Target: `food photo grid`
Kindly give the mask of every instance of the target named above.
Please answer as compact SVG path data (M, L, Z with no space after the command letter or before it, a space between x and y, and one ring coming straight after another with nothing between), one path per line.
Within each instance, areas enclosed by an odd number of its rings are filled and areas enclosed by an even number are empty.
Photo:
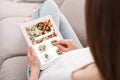
M40 60L42 65L43 65L51 61L56 59L61 55L64 53L59 49L56 47L55 43L62 39L61 35L57 28L56 27L58 26L56 26L54 21L51 16L47 16L43 18L40 18L31 22L26 23L22 25L21 26L22 31L29 45L31 44L35 50L35 51L37 54Z
M41 43L37 45L33 46L35 50L38 54L40 58L41 63L44 64L45 64L55 59L60 56L63 52L55 46L55 43L60 40L60 37L57 36L57 37L52 38Z

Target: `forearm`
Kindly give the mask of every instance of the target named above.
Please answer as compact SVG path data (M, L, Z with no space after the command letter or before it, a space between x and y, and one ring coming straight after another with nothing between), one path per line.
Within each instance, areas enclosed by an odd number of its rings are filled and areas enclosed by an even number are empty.
M37 70L31 70L30 80L38 80L39 76L38 78L40 71L36 69Z

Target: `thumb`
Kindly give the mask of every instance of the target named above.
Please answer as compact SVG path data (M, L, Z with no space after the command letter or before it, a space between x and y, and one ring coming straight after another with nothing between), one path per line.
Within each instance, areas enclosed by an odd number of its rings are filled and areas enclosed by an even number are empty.
M31 55L35 55L35 52L33 47L31 45L29 48Z
M67 48L61 45L57 45L57 47L61 50L65 52L67 51Z

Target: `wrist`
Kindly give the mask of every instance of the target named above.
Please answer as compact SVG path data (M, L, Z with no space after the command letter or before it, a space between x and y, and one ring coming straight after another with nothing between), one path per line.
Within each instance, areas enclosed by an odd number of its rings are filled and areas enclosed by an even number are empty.
M32 78L32 80L35 79L33 80L38 80L39 75L40 71L40 69L36 68L31 68L31 74L30 78Z
M31 68L31 74L37 74L38 75L40 71L40 69L36 68Z

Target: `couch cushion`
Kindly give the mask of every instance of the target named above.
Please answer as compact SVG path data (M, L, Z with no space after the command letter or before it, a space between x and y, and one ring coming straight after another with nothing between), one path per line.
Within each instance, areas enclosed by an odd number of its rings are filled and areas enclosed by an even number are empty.
M20 24L24 22L25 18L23 17L14 17L12 18L8 18L4 19L1 21L0 22L0 32L1 36L0 43L1 44L0 47L0 52L5 54L6 53L14 54L15 53L19 54L23 53L27 53L26 52L27 45L23 37L23 33L22 35L19 25L20 27Z
M26 80L27 76L27 60L25 56L21 57L23 56L19 57L14 57L6 60L3 64L1 68L0 75L0 80Z
M26 55L27 49L27 45L22 33L19 27L19 24L23 23L25 19L23 16L23 18L21 17L16 17L12 18L8 18L4 19L1 21L0 22L0 67L2 63L2 62L7 59L14 56L21 56Z
M64 15L65 15L72 26L76 33L82 43L84 47L87 45L86 40L86 36L85 21L85 0L64 0L64 2L61 6L60 8Z
M42 2L46 0L44 0L13 0L16 2Z
M2 0L4 1L0 1L0 21L2 18L11 17L24 17L31 16L34 12L34 10L33 9L37 6L42 4L38 3L14 3L11 1L6 1Z
M54 0L58 6L59 7L61 7L62 3L63 4L65 0Z

